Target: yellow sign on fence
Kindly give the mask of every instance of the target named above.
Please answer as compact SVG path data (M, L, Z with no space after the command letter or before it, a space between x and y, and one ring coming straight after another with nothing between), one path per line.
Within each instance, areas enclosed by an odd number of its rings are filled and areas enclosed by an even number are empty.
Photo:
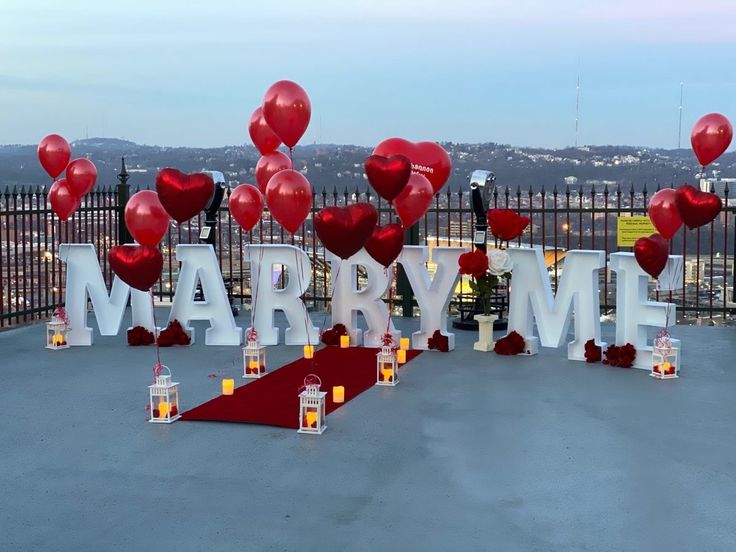
M646 237L657 232L648 216L644 215L626 216L621 215L617 217L617 246L622 247L633 247L636 240L642 237Z

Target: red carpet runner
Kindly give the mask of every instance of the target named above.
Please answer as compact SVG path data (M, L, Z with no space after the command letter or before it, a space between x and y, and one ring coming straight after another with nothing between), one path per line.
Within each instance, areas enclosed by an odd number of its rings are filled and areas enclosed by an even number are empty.
M219 421L270 425L298 429L299 398L298 394L306 376L313 373L321 378L321 389L327 392L326 403L326 414L330 413L343 405L332 401L332 386L345 386L345 404L374 385L376 381L376 354L379 349L358 347L345 349L337 347L328 347L316 351L313 360L300 359L275 370L260 379L239 381L250 383L240 385L231 396L221 395L184 413L182 420ZM422 351L412 350L407 352L407 362L419 355Z

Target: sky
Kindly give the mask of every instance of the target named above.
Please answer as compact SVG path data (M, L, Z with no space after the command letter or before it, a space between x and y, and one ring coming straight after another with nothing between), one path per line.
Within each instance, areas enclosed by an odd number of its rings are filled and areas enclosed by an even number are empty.
M95 136L124 138L143 144L205 147L250 143L246 123L270 84L281 79L295 80L307 90L312 104L312 122L301 142L373 145L388 137L455 142L498 142L522 146L563 147L575 144L576 82L580 79L578 144L611 144L677 148L680 82L684 91L681 144L688 148L690 129L699 116L717 110L736 122L736 2L732 0L492 0L282 0L275 2L248 0L171 1L135 0L104 2L97 0L0 0L0 144L35 143L47 133L58 132L70 140Z

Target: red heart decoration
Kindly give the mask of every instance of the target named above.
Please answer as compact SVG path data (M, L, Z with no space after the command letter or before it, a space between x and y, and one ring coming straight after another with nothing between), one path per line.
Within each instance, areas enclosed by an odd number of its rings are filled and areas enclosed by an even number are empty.
M431 205L433 197L433 193L432 186L428 179L417 173L412 173L407 184L399 195L393 200L392 204L401 221L404 228L408 228L415 224L424 214Z
M365 244L365 248L371 257L385 267L388 268L399 255L401 253L404 243L404 232L400 224L393 223L382 226L376 226Z
M157 247L144 245L140 246L126 245L112 247L108 254L110 265L114 273L130 286L143 291L148 291L159 278L162 272L163 264L163 256Z
M390 202L403 190L411 174L411 161L406 156L398 154L388 158L378 155L371 155L365 160L364 165L367 178L372 186L380 196Z
M651 197L648 208L648 214L651 221L654 226L665 239L669 239L673 237L682 225L683 222L680 216L676 203L676 193L674 189L666 188L658 191Z
M433 142L419 142L415 143L399 138L391 138L381 142L374 150L372 154L389 157L400 154L410 159L413 172L425 176L430 182L434 193L438 193L449 177L452 166L450 158L446 151L440 146Z
M321 209L314 218L314 227L317 235L327 249L342 259L347 259L359 251L370 237L376 225L378 216L375 208L367 203L356 203L345 207L326 207Z
M67 183L66 179L60 179L52 184L48 194L48 197L52 208L62 221L66 221L76 210L80 205L81 199L72 193Z
M648 237L639 238L634 245L634 251L635 257L638 263L643 270L656 279L664 269L668 260L669 250L668 241L659 234L655 233Z
M196 215L204 209L214 194L214 182L210 176L202 173L185 174L175 168L164 168L158 172L155 180L160 202L171 217L179 223L183 223Z
M690 185L683 185L676 190L675 195L675 202L681 219L687 226L691 230L707 224L716 218L722 208L722 201L717 195L707 192L703 192Z

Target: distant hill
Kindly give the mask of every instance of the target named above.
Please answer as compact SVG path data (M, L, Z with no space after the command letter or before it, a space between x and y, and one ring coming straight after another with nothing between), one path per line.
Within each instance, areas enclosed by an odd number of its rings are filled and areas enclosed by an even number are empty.
M645 184L652 189L658 184L692 182L698 169L697 162L689 149L669 150L627 146L589 146L576 148L550 149L519 147L493 143L471 144L443 143L453 161L453 171L449 181L449 189L466 186L469 173L479 168L495 172L498 184L507 185L513 190L538 190L542 188L564 190L566 177L574 177L585 187L613 182L627 191L632 184L638 189ZM210 169L223 172L232 183L254 182L254 170L259 154L253 146L226 146L214 148L171 147L143 145L115 138L91 138L72 142L73 157L88 157L94 161L98 169L100 186L114 186L117 182L116 175L120 167L121 157L125 156L132 186L153 187L156 172L161 168L169 166L188 172ZM294 154L295 166L304 171L317 192L365 189L362 163L371 152L370 148L348 145L314 144L297 147ZM48 184L50 180L37 161L35 145L0 145L0 188ZM736 152L729 152L710 168L719 170L722 176L736 176Z

